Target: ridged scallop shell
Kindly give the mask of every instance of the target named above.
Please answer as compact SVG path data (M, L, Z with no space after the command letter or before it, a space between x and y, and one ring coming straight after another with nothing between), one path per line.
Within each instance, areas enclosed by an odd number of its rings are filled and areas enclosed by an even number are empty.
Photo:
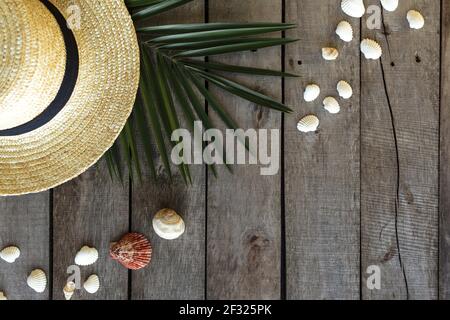
M349 99L351 98L353 94L353 90L350 84L347 82L343 80L341 80L337 85L337 90L339 94L340 97L344 99Z
M330 113L332 114L336 114L340 112L340 106L337 100L333 97L326 97L323 102L323 105L326 110Z
M320 93L320 88L318 85L314 84L310 84L306 86L304 93L304 100L307 102L311 102L315 100L319 97Z
M346 21L341 21L338 25L336 29L336 34L338 35L340 39L346 42L351 42L353 39L353 29L350 23Z
M66 300L71 300L72 297L76 289L76 284L74 282L70 281L71 282L67 282L66 286L63 289L64 296Z
M409 23L411 29L421 29L424 27L425 21L425 20L422 14L419 12L415 10L410 10L407 14L407 19Z
M47 280L46 275L44 271L39 269L37 269L32 271L30 275L28 276L27 281L28 286L38 293L42 293L46 290Z
M382 55L383 52L381 46L375 41L371 39L363 39L361 43L360 48L366 59L378 60Z
M10 246L3 249L0 253L0 258L9 263L14 263L20 256L20 249L14 246Z
M88 279L84 282L83 286L86 291L91 294L95 294L100 288L100 280L98 276L96 275L92 275L88 277Z
M180 215L177 214L174 210L170 209L162 209L154 216L152 224L155 231L157 235L164 239L173 240L179 238L185 231L185 223Z
M6 296L3 292L0 291L0 301L4 301L8 300Z
M337 59L339 55L339 51L335 48L329 47L324 47L326 48L322 48L322 56L325 60L332 61L330 60L335 60Z
M394 11L398 8L399 2L399 0L380 0L382 5L385 10L393 12Z
M136 270L141 269L145 267L150 263L152 255L152 247L150 242L144 235L137 233L129 233L124 236L120 241L111 244L110 252L110 256L115 260L119 262L125 267L132 270Z
M75 259L75 263L80 266L88 266L94 264L98 259L99 255L97 249L89 247L90 246L83 246L77 254L76 253Z
M301 132L306 133L311 132L315 132L319 126L320 122L318 118L314 115L308 115L303 118L299 121L297 125L297 129Z
M342 0L341 3L341 7L343 12L348 15L355 18L360 18L364 15L365 11L365 8L363 0Z

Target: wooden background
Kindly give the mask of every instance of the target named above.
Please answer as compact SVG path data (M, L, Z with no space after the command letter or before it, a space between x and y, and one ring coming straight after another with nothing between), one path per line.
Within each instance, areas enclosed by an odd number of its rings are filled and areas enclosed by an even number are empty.
M96 272L102 280L102 288L95 296L79 291L73 299L445 299L450 298L450 119L450 3L445 0L402 0L396 13L383 12L383 26L379 31L366 28L366 17L360 20L344 16L336 0L199 0L160 17L154 23L221 21L282 21L298 23L298 28L286 36L300 38L299 42L289 46L236 55L220 56L219 61L280 69L300 74L300 78L283 81L278 79L238 77L241 81L285 101L294 109L293 115L284 116L218 91L219 98L243 128L279 128L282 132L282 167L278 176L260 177L258 166L238 166L233 176L221 169L217 180L202 166L193 168L195 179L192 187L186 187L179 176L171 185L162 172L155 182L148 175L143 184L122 186L112 183L103 162L73 181L51 191L29 196L0 199L0 248L13 243L21 248L22 256L14 266L0 261L0 289L11 299L62 299L67 267L72 264L75 253L84 243L97 247L101 255L98 263L83 270L83 279ZM143 232L151 238L155 256L150 267L130 273L108 257L109 243L129 230ZM301 97L304 86L311 82L319 83L325 95L334 95L336 83L342 79L349 81L354 89L354 97L342 103L342 112L334 116L328 114L320 107L321 101L306 104ZM171 207L184 215L187 225L187 233L175 242L163 241L154 234L151 225L151 216L162 207ZM26 285L26 276L35 267L43 268L51 277L49 286L44 294L35 294ZM358 39L372 37L382 44L385 53L380 61L368 61L360 56ZM322 121L317 134L301 135L296 129L296 122L306 113L316 113ZM353 24L356 40L347 44L337 39L333 30L343 17ZM410 30L405 18L408 9L419 9L427 19L425 29L418 31ZM366 267L377 264L381 269L382 290L368 290ZM323 62L319 50L326 45L337 46L342 54L336 62ZM365 0L366 5L379 4L377 0Z

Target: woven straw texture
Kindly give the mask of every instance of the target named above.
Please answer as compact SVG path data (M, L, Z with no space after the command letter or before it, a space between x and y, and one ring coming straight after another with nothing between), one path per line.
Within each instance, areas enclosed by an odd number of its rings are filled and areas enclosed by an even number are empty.
M78 47L80 59L79 74L74 91L69 101L56 117L43 126L31 132L19 136L7 137L0 137L0 195L16 195L43 191L65 182L81 174L97 161L112 145L118 136L131 112L135 99L139 78L139 52L137 40L132 21L122 0L50 0L67 19L67 8L75 3L81 8L81 28L73 30ZM60 85L65 63L65 53L61 48L64 44L60 31L56 31L54 18L48 15L39 0L1 0L0 11L0 48L3 58L0 70L0 114L12 107L5 97L14 96L18 99L28 99L29 92L46 92L38 99L34 97L33 102L48 103L55 95L54 85ZM19 116L4 126L28 121ZM35 115L39 108L25 104L25 108ZM46 29L45 35L38 31L32 31L36 27ZM24 114L18 106L15 115ZM20 7L26 4L27 8ZM51 48L46 47L51 43Z

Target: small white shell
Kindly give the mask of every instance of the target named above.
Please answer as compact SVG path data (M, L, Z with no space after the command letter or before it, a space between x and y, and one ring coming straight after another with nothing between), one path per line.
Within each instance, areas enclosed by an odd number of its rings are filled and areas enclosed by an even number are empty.
M346 42L351 42L353 39L353 29L350 23L346 21L341 21L338 25L336 29L336 33L340 38L342 40Z
M371 39L364 39L361 43L360 48L366 59L378 60L382 55L383 52L381 46L375 41Z
M311 132L315 132L319 126L320 122L318 118L314 115L308 115L303 118L299 121L297 125L297 129L301 132L306 133Z
M351 86L348 82L341 80L337 85L337 90L339 94L339 96L343 98L344 99L349 99L352 97L353 93L352 87Z
M329 47L324 47L326 48L322 48L322 56L325 60L332 61L330 60L335 60L337 59L339 55L339 51L335 48Z
M326 110L330 113L332 114L336 114L340 112L340 106L337 100L333 97L326 97L323 102L323 105Z
M9 263L14 263L20 256L20 249L14 246L10 246L3 249L0 253L0 258Z
M420 29L424 27L425 22L424 18L421 13L415 10L410 10L407 14L407 19L409 23L411 29Z
M98 276L96 275L92 275L84 282L83 286L86 291L91 294L94 294L99 290L100 286L100 281Z
M83 246L80 250L76 255L75 259L75 263L80 266L88 266L93 264L97 261L99 256L98 252L95 248L91 248L87 246Z
M8 300L4 293L0 291L0 301L4 301Z
M70 281L71 282L67 282L66 286L63 289L64 296L66 300L71 300L72 297L76 289L76 284L74 282Z
M158 236L164 239L169 240L173 240L179 238L185 231L185 223L180 215L177 214L174 210L170 209L163 209L156 213L152 221L153 227Z
M365 11L365 7L363 1L364 0L342 0L341 3L341 8L344 13L352 17L356 18L360 18L364 15Z
M311 102L315 100L319 97L320 93L320 88L318 85L314 84L310 84L305 88L304 95L304 100L307 102Z
M47 280L46 275L44 271L39 269L37 269L32 271L30 275L28 276L27 281L28 286L38 293L42 293L46 290Z
M381 3L383 7L385 10L393 12L394 11L398 8L399 2L399 0L381 0Z

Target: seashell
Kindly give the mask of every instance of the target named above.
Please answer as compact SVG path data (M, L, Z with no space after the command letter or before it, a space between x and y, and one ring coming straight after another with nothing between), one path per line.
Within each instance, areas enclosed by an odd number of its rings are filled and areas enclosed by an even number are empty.
M91 294L94 294L99 290L100 286L100 281L98 276L96 275L92 275L88 277L88 279L84 282L83 286L86 291Z
M393 12L394 11L398 8L399 2L399 0L380 0L382 5L385 10Z
M71 300L72 297L76 289L76 284L74 282L70 281L71 282L67 282L66 286L63 288L63 292L66 300Z
M297 125L297 129L301 132L306 133L311 132L315 132L317 129L320 123L318 118L314 115L307 115L299 121Z
M380 45L375 41L370 39L364 39L361 43L360 48L366 59L378 60L382 55L382 49Z
M324 48L322 48L322 56L325 60L332 61L330 60L335 60L338 58L339 54L338 50L336 48L326 47Z
M337 90L339 94L339 96L343 98L344 99L348 99L352 97L353 93L352 87L351 86L348 82L341 80L337 85Z
M314 84L310 84L305 88L304 95L304 100L307 102L311 102L318 98L318 97L320 94L320 88L318 85Z
M8 300L4 293L0 291L0 301L4 301Z
M110 252L110 256L115 260L119 262L125 267L132 270L136 270L141 269L145 267L150 263L152 256L152 247L150 242L144 235L137 233L129 233L124 236L120 241L111 244Z
M3 249L0 253L0 258L9 263L14 263L20 256L20 249L14 246L10 246Z
M163 209L156 213L153 219L153 227L157 235L164 239L173 240L179 238L185 231L185 224L181 216L177 214L174 210L168 209Z
M76 255L75 259L75 263L80 266L88 266L93 264L97 261L99 256L98 252L95 248L91 248L87 246L83 246L80 250Z
M336 33L340 38L342 40L346 42L351 42L353 39L353 29L350 23L346 21L341 21L338 25L336 29Z
M360 18L364 15L365 11L365 7L363 1L364 0L342 0L341 3L341 8L344 13L352 17L356 18Z
M39 269L37 269L32 271L30 275L28 276L27 281L28 286L38 293L42 293L46 290L47 280L45 272Z
M420 29L424 27L425 22L424 18L421 13L415 10L410 10L407 14L407 19L409 23L411 29Z
M323 105L326 110L330 113L332 114L336 114L340 112L340 106L337 100L333 97L326 97L323 102Z

